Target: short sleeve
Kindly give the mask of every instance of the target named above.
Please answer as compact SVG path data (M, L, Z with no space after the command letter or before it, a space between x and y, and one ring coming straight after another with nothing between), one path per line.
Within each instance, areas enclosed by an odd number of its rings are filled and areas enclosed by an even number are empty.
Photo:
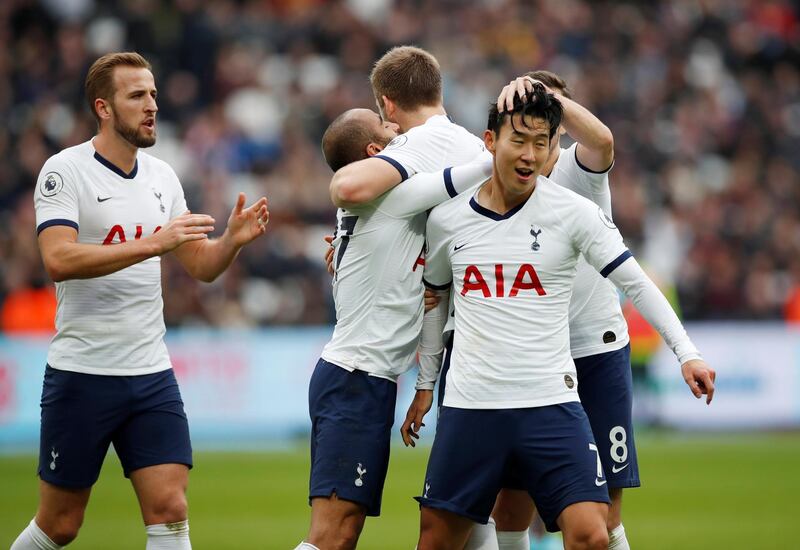
M188 207L186 201L184 191L179 179L170 166L168 168L171 174L174 187L173 198L170 213L170 219L174 218L188 211Z
M443 145L451 141L437 132L427 128L420 127L398 136L391 141L376 157L388 162L397 169L403 181L420 172L432 172L442 169Z
M601 206L606 214L611 216L611 195L609 183L609 173L614 163L606 170L602 172L595 172L582 165L577 156L577 143L566 149L562 149L554 171L550 177L556 183L584 197Z
M579 216L571 226L574 227L577 248L582 252L587 261L604 277L608 277L609 274L632 255L627 248L619 231L613 222L601 208L585 200L580 199L578 211Z
M452 282L452 272L449 254L449 244L450 240L447 236L442 225L443 218L441 208L435 208L429 216L426 231L426 245L425 266L423 276L423 280L426 286L433 289L442 290L449 288Z
M45 163L38 177L34 197L34 205L36 214L37 234L49 227L60 225L72 227L78 231L79 225L79 208L78 185L72 168L61 157L53 156Z

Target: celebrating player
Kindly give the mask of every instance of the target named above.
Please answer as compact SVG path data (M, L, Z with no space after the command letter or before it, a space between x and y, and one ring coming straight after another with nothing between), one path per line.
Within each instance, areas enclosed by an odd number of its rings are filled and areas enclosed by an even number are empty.
M312 507L311 527L306 541L297 548L313 548L322 541L336 548L352 548L356 543L366 515L376 515L379 511L380 496L388 453L389 432L384 435L384 425L378 430L381 435L376 465L372 471L356 457L356 445L340 471L330 471L330 464L335 465L339 446L359 435L366 427L322 421L322 414L340 414L349 402L328 394L319 396L317 381L323 369L332 377L354 380L366 380L371 385L384 385L389 396L397 392L393 380L413 363L413 347L406 362L408 350L388 355L369 348L394 347L395 338L385 324L388 318L408 331L419 330L418 316L422 303L422 285L406 294L421 273L408 271L415 265L421 266L425 221L424 214L402 221L401 228L413 224L415 234L412 266L405 263L394 272L387 270L382 279L372 275L376 290L404 305L405 317L396 317L393 305L373 306L364 301L372 290L351 275L343 281L344 273L336 273L334 294L337 305L337 335L321 357L331 365L318 364L310 389L313 461L309 496ZM397 250L377 245L364 232L368 222L370 232L377 225L368 221L370 216L355 213L358 206L368 204L402 182L397 190L406 195L414 194L414 190L400 191L417 172L433 172L483 159L490 160L482 141L449 119L442 104L442 79L438 63L431 54L419 48L404 46L391 49L376 64L371 75L372 88L383 120L395 123L403 134L392 140L382 151L370 150L371 156L339 168L342 163L331 165L337 169L330 186L333 203L348 210L340 211L334 253L335 269L358 273L367 260L354 250L355 243L362 241L357 249L396 261ZM354 328L346 328L351 322L343 323L345 312L352 308L370 316ZM379 419L381 411L389 410L376 394L371 398L381 406L363 413L359 420ZM458 170L449 172L456 186ZM343 429L349 439L339 441ZM342 289L353 284L346 297ZM372 492L371 500L364 500L368 490ZM361 376L365 373L378 373L378 376ZM380 485L365 486L379 480ZM440 180L430 185L441 187ZM366 468L364 476L357 472Z
M77 536L88 501L110 443L114 445L126 477L130 478L141 508L147 534L147 549L190 549L186 491L192 459L187 419L164 341L160 256L171 251L192 277L211 282L232 263L241 247L263 234L269 217L266 197L244 209L245 196L240 193L223 236L209 240L215 222L210 216L188 213L181 184L168 164L138 150L156 142L156 89L150 64L137 53L115 53L102 56L91 66L86 79L86 97L100 129L92 140L62 151L44 163L34 195L39 244L45 267L57 286L56 334L49 349L43 387L39 468L40 500L36 516L14 542L11 550L51 550L61 548ZM106 546L114 547L112 533Z
M612 221L593 203L539 176L549 156L550 145L562 118L559 102L538 84L526 102L515 97L513 114L491 110L484 142L495 157L494 174L486 184L434 209L427 225L428 250L424 277L427 284L442 289L455 285L455 331L445 396L424 485L419 548L463 548L474 521L486 523L498 490L509 473L516 473L535 501L549 530L563 530L566 548L607 548L607 483L586 415L578 402L575 367L570 356L568 322L569 299L579 255L628 295L653 325L657 326L701 391L713 397L713 371L703 362L668 303L631 256ZM426 320L422 338L439 339L447 305L444 299ZM477 445L463 434L476 432L490 439ZM421 369L420 383L435 380L437 373ZM440 319L432 329L429 319Z

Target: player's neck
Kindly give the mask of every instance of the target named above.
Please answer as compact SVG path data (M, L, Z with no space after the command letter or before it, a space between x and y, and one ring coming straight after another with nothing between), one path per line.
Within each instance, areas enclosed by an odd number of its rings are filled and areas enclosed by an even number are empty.
M490 180L479 189L476 199L481 206L499 214L503 215L524 202L527 201L536 188L536 179L534 178L531 186L523 191L512 190L503 185L495 172Z
M553 152L549 157L542 170L541 174L546 177L550 177L555 165L559 159L561 151L559 145Z
M135 166L138 149L111 129L105 128L98 132L92 141L95 150L104 158L126 173L130 173Z
M424 106L412 111L398 111L395 115L395 121L400 127L401 132L404 133L412 128L423 125L433 116L440 115L446 115L446 111L441 104L436 106Z

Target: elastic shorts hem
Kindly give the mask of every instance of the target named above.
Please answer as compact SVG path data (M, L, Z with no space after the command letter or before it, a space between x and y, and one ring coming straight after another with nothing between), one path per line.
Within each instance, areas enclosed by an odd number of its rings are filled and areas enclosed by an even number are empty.
M540 516L544 522L547 531L555 533L561 530L557 523L557 519L561 514L565 508L573 504L584 502L596 502L610 505L610 499L606 496L603 500L595 494L573 494L566 497L552 509L556 511L552 518L545 518L542 514L542 510L537 507Z
M187 461L185 456L181 457L171 457L154 459L151 461L146 461L141 464L138 464L128 469L123 469L124 477L129 478L132 472L148 467L167 464L179 464L187 466L191 470L193 466L191 459Z
M469 519L477 523L487 525L490 514L485 516L469 513L450 503L449 502L421 497L413 497L422 507L424 507L446 511Z
M94 480L90 482L66 480L58 479L53 476L45 475L47 474L41 470L37 472L39 478L47 483L61 488L70 489L85 489L93 487L99 478L99 474Z
M318 490L309 494L309 505L311 505L311 501L315 498L329 498L335 493L338 499L343 500L357 504L363 508L366 516L371 517L380 517L380 505L377 510L371 510L369 506L370 502L366 502L367 499L354 498L347 494L342 495L340 491L334 488L327 491Z

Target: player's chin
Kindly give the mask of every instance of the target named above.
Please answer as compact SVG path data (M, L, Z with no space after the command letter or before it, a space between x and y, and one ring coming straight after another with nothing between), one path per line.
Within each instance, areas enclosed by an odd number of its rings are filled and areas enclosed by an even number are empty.
M136 146L140 148L144 148L151 147L156 144L156 132L154 127L151 131L141 131L137 133L136 140Z

